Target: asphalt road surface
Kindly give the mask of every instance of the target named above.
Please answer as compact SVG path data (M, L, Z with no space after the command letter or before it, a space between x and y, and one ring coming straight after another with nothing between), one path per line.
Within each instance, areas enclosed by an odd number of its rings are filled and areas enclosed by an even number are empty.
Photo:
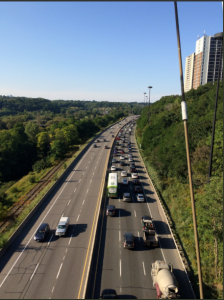
M131 137L127 130L125 134L126 145L125 150L125 166L120 166L120 152L122 148L118 145L118 150L117 163L113 163L117 168L119 187L119 197L116 199L106 198L105 205L116 205L116 214L114 217L106 216L105 210L102 219L103 224L101 234L99 238L99 245L97 254L94 258L95 262L95 274L91 275L89 286L90 286L87 298L99 299L101 293L103 289L111 288L116 290L119 298L133 299L137 298L144 299L155 299L157 295L151 279L151 263L157 260L161 260L173 264L174 273L179 283L179 292L182 299L194 299L193 293L171 235L164 216L159 204L150 185L139 158L135 142L134 131L133 127ZM160 247L156 248L143 246L143 235L141 223L141 216L150 214L153 218L159 238ZM130 163L128 160L128 140L131 140L132 153L141 184L143 188L146 201L142 203L138 202L135 194L130 171ZM123 249L123 234L127 232L133 233L135 237L135 249ZM122 200L124 192L131 192L132 202L129 203ZM129 182L128 186L121 185L122 178L127 178ZM127 170L127 177L121 177L121 170ZM109 157L111 163L112 156ZM110 163L109 167L113 164Z
M106 162L111 149L104 149L105 145L111 146L113 138L110 135L116 134L119 129L115 124L113 129L109 129L99 137L100 141L97 148L90 147L74 167L71 172L63 182L62 181L50 196L45 201L5 253L0 260L0 299L18 299L22 298L39 299L49 299L53 298L60 299L83 298L86 283L89 261L91 254L91 247L93 240L93 234L96 223L96 218L99 207L104 178L103 177L104 172L107 165ZM59 238L55 236L55 229L62 215L70 218L70 225L65 237ZM49 224L51 229L50 233L46 240L40 243L34 240L33 237L39 226L43 222ZM106 142L102 142L105 137Z

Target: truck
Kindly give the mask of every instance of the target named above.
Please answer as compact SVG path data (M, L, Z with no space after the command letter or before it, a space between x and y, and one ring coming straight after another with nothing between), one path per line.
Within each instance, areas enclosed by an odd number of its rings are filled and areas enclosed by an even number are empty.
M69 225L69 218L67 217L61 217L59 221L58 225L56 229L55 235L58 236L65 236L67 230Z
M143 245L146 246L150 246L157 247L159 246L158 237L155 231L156 230L152 230L149 232L143 232Z
M173 268L172 264L169 264L163 261L158 260L151 264L151 276L153 281L153 285L156 289L157 297L157 299L178 299L181 297L178 293L178 291L179 285L177 280L173 273Z
M155 231L154 224L152 218L149 216L143 216L141 217L142 231L144 232L148 232L148 233L153 230L154 231Z

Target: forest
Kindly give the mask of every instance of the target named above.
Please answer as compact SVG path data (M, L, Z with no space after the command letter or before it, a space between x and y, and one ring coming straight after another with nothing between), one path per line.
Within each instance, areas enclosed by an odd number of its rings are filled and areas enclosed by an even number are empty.
M53 101L39 98L35 99L31 98L0 96L0 199L0 219L2 214L8 206L6 190L10 188L14 183L30 172L39 172L44 169L56 165L65 158L66 154L71 152L75 146L83 144L90 138L107 126L132 113L141 113L141 107L135 103L84 101L67 101L57 100Z
M213 119L216 93L217 82L203 85L196 90L191 90L185 93L185 99L187 103L188 117L188 131L192 173L199 241L203 284L204 298L222 299L223 295L223 81L220 81L218 99L213 156L212 161L212 175L209 183L207 184ZM170 95L162 98L148 107L143 109L140 117L137 121L136 138L146 166L151 178L154 182L174 224L174 230L180 240L190 264L197 298L199 298L198 278L192 215L185 142L184 127L181 112L182 95ZM150 113L148 123L148 108Z

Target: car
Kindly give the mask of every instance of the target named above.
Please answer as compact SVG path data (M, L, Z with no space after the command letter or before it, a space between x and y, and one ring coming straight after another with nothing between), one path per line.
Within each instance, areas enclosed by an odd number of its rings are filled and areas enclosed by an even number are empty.
M124 233L123 238L124 246L123 246L124 248L133 249L134 247L134 235L131 233Z
M128 185L128 180L126 179L122 179L122 184L127 185Z
M133 161L132 157L129 157L129 162L132 162Z
M128 151L131 152L132 151L129 147Z
M131 141L128 141L128 145L131 144Z
M128 157L132 157L133 156L131 152L130 154L129 152Z
M95 144L94 143L93 148L97 148L97 145Z
M117 294L115 290L113 289L104 289L101 294L100 297L100 299L115 299L117 298Z
M121 150L120 153L123 154L124 154L124 150Z
M120 166L125 166L125 162L124 161L120 161Z
M106 146L105 144L104 149L109 149L107 145Z
M136 168L134 167L130 167L130 172L136 172Z
M124 148L126 146L123 144L121 144L121 147Z
M112 163L116 163L116 159L114 157L112 160Z
M104 142L106 142L106 139L103 139Z
M140 185L140 183L139 179L133 179L132 183L133 181L133 185Z
M50 231L50 227L48 223L42 223L39 227L37 231L34 236L34 240L35 240L39 242L44 241L47 236L48 235Z
M117 153L113 153L113 157L117 156Z
M100 142L99 138L98 140L97 138L97 142Z
M116 147L115 145L114 150L118 150L117 145Z
M111 165L113 166L111 166L111 171L116 171L116 166Z
M137 184L134 188L134 191L137 193L142 192L142 187L141 186L137 186Z
M106 215L109 216L115 216L115 206L113 205L108 205L106 208Z
M127 176L127 171L121 171L121 175L122 177Z
M110 136L113 138L114 136L115 135Z
M137 201L140 202L144 202L145 201L144 196L143 194L137 194Z
M130 193L123 193L123 201L126 202L131 202L131 197Z
M138 174L136 173L132 173L132 178L136 179L135 178L137 179L138 178Z
M124 156L123 157L121 154L120 159L124 160L122 159L125 159Z
M108 133L112 133L112 131L111 131Z
M132 166L135 167L135 163L133 162L131 162L130 165L131 168Z

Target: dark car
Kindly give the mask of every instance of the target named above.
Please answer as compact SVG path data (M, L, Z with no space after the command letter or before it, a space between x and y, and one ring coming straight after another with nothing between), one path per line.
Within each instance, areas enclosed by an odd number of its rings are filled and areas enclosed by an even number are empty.
M124 248L126 248L133 249L134 247L134 237L132 233L124 233L123 238L124 244Z
M98 140L97 138L97 142L100 142L99 138Z
M97 148L97 145L95 144L92 146L95 148Z
M140 183L139 179L133 179L133 181L132 181L134 185L140 185Z
M106 142L106 139L103 139L104 142Z
M136 168L132 166L131 168L130 166L130 172L136 172Z
M120 166L125 166L125 162L124 161L120 161Z
M104 149L108 149L108 147L109 146L105 145Z
M113 289L104 289L101 294L100 297L100 299L113 299L117 298L117 294L115 290Z
M138 192L142 192L142 190L141 186L135 186L134 189L134 191L140 193Z
M108 205L106 208L106 215L109 216L114 216L115 214L115 206L113 205Z
M38 229L35 235L34 236L34 240L39 241L44 241L44 240L50 231L50 227L49 224L45 223L42 223Z
M114 135L111 136L114 137Z
M135 167L135 163L133 162L131 162L130 165L130 167Z

